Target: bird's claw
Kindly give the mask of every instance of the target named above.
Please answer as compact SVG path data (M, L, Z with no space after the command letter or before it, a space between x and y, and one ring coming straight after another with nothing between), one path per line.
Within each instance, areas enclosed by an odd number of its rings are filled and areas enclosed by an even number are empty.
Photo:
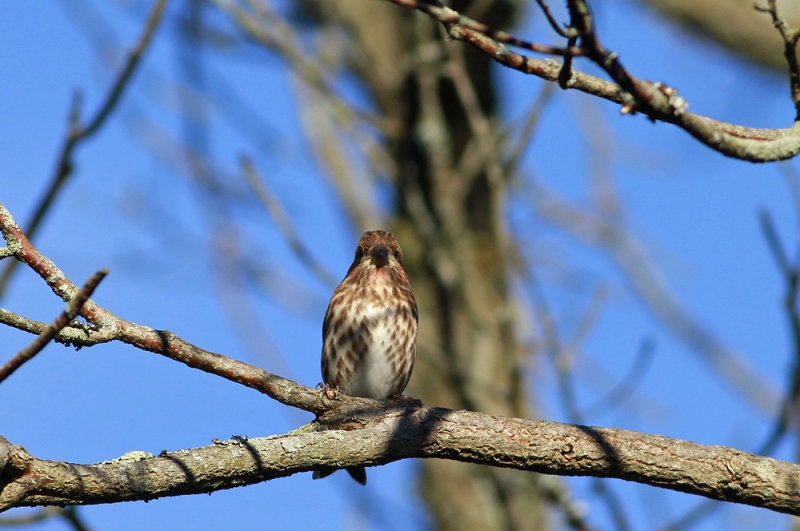
M407 395L399 394L401 395L396 395L389 398L388 402L393 405L400 405L404 406L408 408L421 408L423 405L422 401L416 398Z
M336 397L337 391L338 390L325 384L322 384L322 390L325 396L328 400L334 400Z

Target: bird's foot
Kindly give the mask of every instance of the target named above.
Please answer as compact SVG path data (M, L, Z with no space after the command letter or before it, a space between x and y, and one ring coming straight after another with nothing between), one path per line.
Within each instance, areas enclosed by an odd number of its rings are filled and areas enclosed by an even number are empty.
M408 408L421 408L423 405L422 401L407 395L399 394L388 398L388 402L393 405L397 405L404 406Z
M326 385L328 384L320 383L316 386L322 389L322 391L328 400L335 400L336 396L339 391L338 388L333 387Z

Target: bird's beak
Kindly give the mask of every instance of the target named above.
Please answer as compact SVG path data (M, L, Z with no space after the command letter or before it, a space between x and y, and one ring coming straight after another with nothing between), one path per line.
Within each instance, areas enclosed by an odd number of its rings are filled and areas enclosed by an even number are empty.
M372 249L370 254L372 263L379 268L387 265L389 261L389 249L384 246L377 246Z

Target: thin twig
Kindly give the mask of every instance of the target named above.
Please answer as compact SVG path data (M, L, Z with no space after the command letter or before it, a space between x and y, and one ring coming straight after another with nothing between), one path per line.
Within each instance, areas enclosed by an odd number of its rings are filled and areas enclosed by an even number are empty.
M767 6L753 5L754 9L761 12L768 13L772 19L773 25L779 32L784 43L784 54L789 70L791 97L796 109L796 120L800 120L800 65L798 64L797 47L798 40L800 40L800 28L790 28L784 19L778 15L776 0L767 0Z
M249 158L244 156L239 159L242 172L256 196L272 218L286 241L299 260L325 285L332 288L338 284L337 280L328 269L323 266L310 252L302 242L291 220L277 198L270 190L263 179L259 175L252 162Z
M569 26L565 28L558 24L550 11L549 7L544 0L536 0L537 3L547 19L552 29L561 36L565 38L570 39L577 36L578 32L573 27Z
M764 453L770 453L788 431L793 416L797 414L797 407L800 400L800 311L798 307L798 299L800 295L800 265L789 263L786 257L786 253L780 243L772 220L767 212L762 212L760 216L763 230L771 251L779 267L785 283L784 308L789 320L794 356L789 385L773 429L762 449Z
M540 121L542 114L550 101L554 91L554 85L550 84L545 84L537 95L530 109L526 114L526 119L516 139L512 142L508 142L511 146L508 150L503 165L503 171L508 175L512 176L516 173L526 149L531 143Z
M759 219L764 236L770 251L778 266L780 273L786 277L791 273L792 267L780 241L770 215L768 211L764 210L759 212Z
M72 527L76 531L87 531L88 527L81 521L77 513L75 506L62 507L52 506L44 506L33 512L17 516L0 518L0 528L29 526L47 519L58 517L64 518Z
M606 249L613 260L629 279L632 290L654 314L703 360L711 365L720 377L760 409L770 413L776 411L780 401L760 375L735 352L729 348L685 310L671 292L657 269L638 240L616 222L605 217L594 215L572 205L547 188L535 185L528 193L534 211L544 219L556 224L583 241Z
M119 71L106 96L92 119L82 126L78 124L80 107L80 99L76 98L73 102L69 115L69 129L58 158L54 175L44 195L35 208L33 216L25 230L28 239L34 239L43 220L57 196L72 173L74 168L73 155L79 144L97 133L117 106L150 43L163 16L168 0L156 0L137 43L127 56L124 66ZM0 277L0 298L4 294L18 264L18 261L11 261L5 267Z
M63 312L31 343L20 351L0 368L0 384L20 367L41 351L53 338L57 334L71 322L74 318L78 316L85 303L91 296L98 284L108 273L108 269L103 269L92 275L69 303Z
M547 501L559 508L563 515L565 523L572 529L579 531L593 531L595 528L589 525L587 521L587 512L583 502L572 499L572 494L563 481L556 477L542 475L539 479L538 484L538 492L544 496Z
M477 32L486 36L497 42L510 45L544 54L562 56L569 54L577 56L586 55L581 48L567 49L567 48L544 45L518 38L504 31L494 29L480 22L474 20L444 5L435 5L424 1L414 0L388 0L393 3L420 11L430 16L446 26L453 28L457 26Z
M563 64L558 76L558 84L560 88L565 89L569 88L569 83L572 76L572 72L573 54L565 54ZM570 48L574 47L577 41L577 37L570 37L568 41L568 47Z
M472 132L472 141L474 149L465 149L462 153L456 171L462 178L458 180L459 188L458 193L464 198L472 190L472 186L479 175L484 172L489 182L497 185L504 180L503 166L499 158L499 152L500 136L497 125L492 122L482 109L475 87L467 73L467 66L463 49L455 49L451 47L445 47L449 58L447 70L464 111L465 116Z
M614 387L598 399L592 404L584 408L587 415L592 416L589 412L595 412L604 407L614 404L621 404L629 396L634 392L637 382L642 382L644 379L644 374L649 366L654 356L655 350L655 344L653 340L649 338L645 338L642 342L633 361L628 369L626 374L618 381Z
M76 507L74 506L68 506L61 509L59 515L69 523L74 531L89 531L89 528L81 518Z

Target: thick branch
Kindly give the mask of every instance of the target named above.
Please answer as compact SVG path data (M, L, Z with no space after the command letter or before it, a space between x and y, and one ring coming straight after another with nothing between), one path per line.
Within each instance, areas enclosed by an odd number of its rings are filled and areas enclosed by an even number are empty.
M312 425L284 435L250 439L239 438L209 446L153 456L129 457L91 466L35 459L23 449L0 438L1 473L0 508L37 505L108 503L214 491L328 467L383 464L406 458L439 458L560 475L611 477L691 493L718 500L748 504L800 516L800 466L754 455L731 448L709 446L636 432L503 417L440 408L388 407L382 402L349 398L331 401L332 408L319 422L329 430L317 431L322 425Z
M636 432L534 421L437 408L393 406L384 402L349 398L328 399L325 393L301 385L245 363L193 346L169 332L156 330L121 319L87 299L80 313L97 327L80 333L75 326L61 331L77 345L119 340L259 390L280 402L318 414L319 423L281 436L263 439L241 440L151 457L139 456L91 465L85 465L39 460L0 437L0 510L19 506L109 503L219 490L321 468L383 464L405 458L439 458L560 475L613 477L705 496L712 499L739 502L800 516L800 466L721 447L707 446ZM0 228L8 246L0 250L0 257L14 256L39 274L57 295L68 300L74 298L79 289L50 261L32 246L6 209L0 203ZM5 322L39 334L46 325L3 312Z

